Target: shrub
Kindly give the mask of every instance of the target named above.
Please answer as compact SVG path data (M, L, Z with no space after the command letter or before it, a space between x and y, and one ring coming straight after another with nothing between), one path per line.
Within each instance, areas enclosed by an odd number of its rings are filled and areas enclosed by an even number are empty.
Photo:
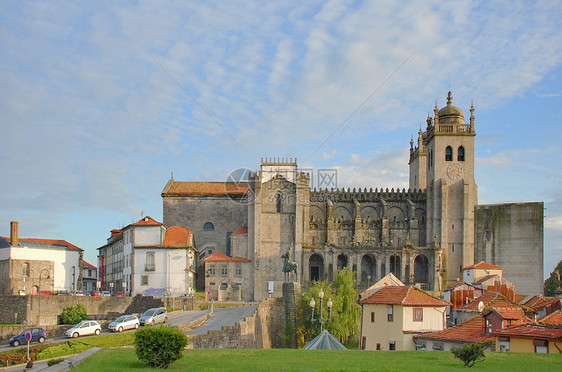
M181 352L189 342L186 336L176 328L161 326L159 327L145 327L135 332L135 351L138 358L145 366L160 368L167 368L173 362L181 358Z
M54 359L47 361L47 365L50 367L51 366L59 363L63 361L64 360L66 359L62 358L57 358L59 359Z
M68 306L64 308L62 313L61 318L63 324L75 324L87 318L85 305L78 303L73 306Z
M487 342L481 343L475 342L476 343L463 344L462 348L451 350L451 351L455 357L463 361L465 366L472 367L476 363L478 359L485 357L484 351L492 342Z
M90 346L78 341L72 340L68 340L70 341L53 346L47 348L43 350L37 355L36 360L40 360L69 355L76 354L80 353L92 347Z
M135 332L125 332L127 333L106 334L95 337L91 337L82 339L81 342L87 345L92 346L103 348L120 347L134 344L135 340Z

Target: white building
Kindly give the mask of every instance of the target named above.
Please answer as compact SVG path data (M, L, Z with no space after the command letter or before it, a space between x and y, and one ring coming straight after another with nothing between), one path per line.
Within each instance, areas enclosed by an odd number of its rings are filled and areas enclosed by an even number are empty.
M195 258L197 252L193 233L184 227L174 226L169 228L148 216L120 230L113 230L107 244L99 248L100 281L103 289L113 291L122 291L127 295L136 295L177 296L188 293L194 287L195 275Z
M11 237L0 237L0 294L35 294L40 291L74 291L82 288L81 274L83 250L76 246L64 240L28 238L18 238L18 222L12 221L11 226Z
M91 292L96 291L97 287L97 267L91 264L84 260L82 260L82 290L85 292Z

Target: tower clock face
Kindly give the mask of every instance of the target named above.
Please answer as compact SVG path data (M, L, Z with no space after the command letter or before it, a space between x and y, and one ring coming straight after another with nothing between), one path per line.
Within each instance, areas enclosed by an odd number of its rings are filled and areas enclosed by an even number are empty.
M454 164L450 164L447 168L447 173L448 177L452 180L454 180L458 179L462 177L462 169L461 165L457 163L452 163Z

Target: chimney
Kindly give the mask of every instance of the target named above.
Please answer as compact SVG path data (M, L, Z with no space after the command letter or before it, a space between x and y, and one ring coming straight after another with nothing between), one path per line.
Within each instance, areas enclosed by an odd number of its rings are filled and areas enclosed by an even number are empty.
M11 224L11 232L10 239L10 243L12 246L16 246L19 244L18 233L18 222L16 221L11 221L10 226Z

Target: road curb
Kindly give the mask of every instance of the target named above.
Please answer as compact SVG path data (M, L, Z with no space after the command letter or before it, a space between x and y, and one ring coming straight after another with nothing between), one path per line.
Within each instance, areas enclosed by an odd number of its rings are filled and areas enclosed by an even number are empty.
M55 372L64 372L69 371L73 368L77 366L85 359L102 349L98 347L93 347L81 353L64 360L59 363L46 368L40 371Z

